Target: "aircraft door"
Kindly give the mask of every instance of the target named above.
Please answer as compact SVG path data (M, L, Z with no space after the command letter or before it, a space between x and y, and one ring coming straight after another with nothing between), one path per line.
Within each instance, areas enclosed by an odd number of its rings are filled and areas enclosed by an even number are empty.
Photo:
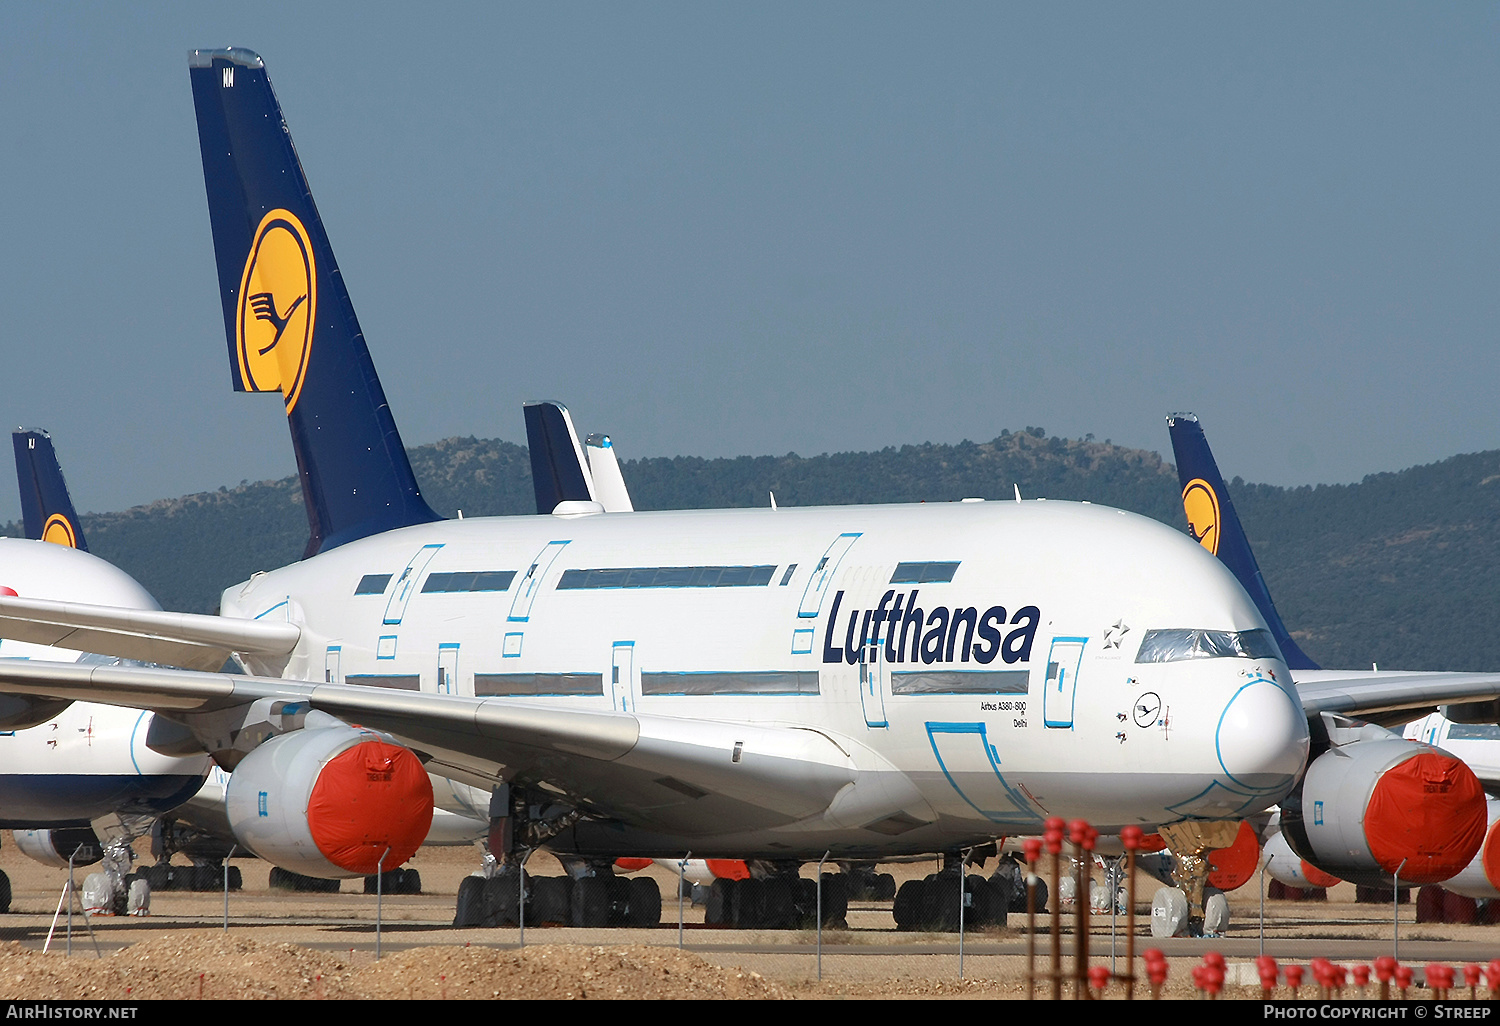
M884 644L872 644L868 642L863 646L859 668L861 702L867 728L885 728L889 726L884 706L884 694L887 676L884 659Z
M523 622L528 620L532 604L539 590L540 583L557 557L569 541L550 541L538 554L531 564L519 585L508 618L512 622Z
M457 683L459 644L453 643L446 643L439 646L439 660L436 690L438 694L454 694L459 693Z
M388 603L383 622L387 625L400 624L410 598L415 592L416 582L442 544L424 545L406 567L397 582Z
M341 673L341 646L331 645L326 649L325 664L325 683L343 684Z
M616 711L631 712L634 706L633 689L633 658L634 642L614 642L611 674L613 707Z
M1052 642L1047 665L1047 673L1043 701L1043 718L1046 727L1072 728L1073 724L1077 679L1082 656L1087 639L1082 637L1055 637Z
M810 575L799 607L798 618L814 618L819 615L823 601L829 590L840 561L859 537L860 532L842 534L832 543Z
M845 599L854 619L848 620L851 613L840 613L845 622L835 625L833 634L846 650L853 632L865 631L860 640L859 657L854 669L859 690L862 712L867 727L874 729L889 728L884 699L888 681L888 671L879 630L871 625L868 614L861 615L860 609L868 610L890 574L889 567L854 566L844 574Z

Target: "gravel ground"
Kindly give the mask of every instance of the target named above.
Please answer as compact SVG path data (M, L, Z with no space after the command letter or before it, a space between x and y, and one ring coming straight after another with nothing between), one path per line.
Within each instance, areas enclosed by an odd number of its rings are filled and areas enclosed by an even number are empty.
M353 880L337 895L290 894L267 889L265 863L242 862L245 890L230 895L230 928L223 930L223 894L157 893L149 917L93 919L100 958L81 922L75 920L70 959L61 932L47 955L41 952L67 872L32 863L8 844L0 848L0 867L11 877L14 894L12 913L0 917L0 999L542 999L1025 998L1024 915L1012 916L1010 927L969 935L961 980L954 936L896 934L887 903L852 907L849 930L826 933L822 982L818 981L814 934L783 931L737 932L703 927L701 909L687 908L684 950L677 950L676 900L664 899L664 927L657 930L528 929L523 949L515 930L454 930L449 924L458 883L478 862L470 849L424 849L413 863L422 873L424 894L385 897L382 912L383 958L375 960L375 901ZM1354 904L1347 884L1327 904L1267 903L1269 942L1293 945L1302 964L1313 954L1366 963L1390 948L1390 908ZM1251 985L1259 896L1252 884L1230 895L1236 924L1223 942L1137 940L1137 950L1160 945L1172 958L1167 997L1194 997L1189 973L1204 951L1220 947ZM1410 905L1403 908L1402 955L1410 961L1481 962L1500 954L1500 926L1416 926ZM1095 964L1108 959L1108 923L1096 922L1091 942ZM932 871L930 863L889 867L900 879ZM1224 997L1260 998L1259 986L1230 986ZM559 871L550 859L538 855L528 867L541 875ZM1064 969L1072 965L1073 938L1063 936ZM1040 936L1038 970L1046 972L1048 941ZM669 895L676 878L651 869ZM1155 885L1141 880L1142 910ZM1104 996L1123 997L1118 982Z

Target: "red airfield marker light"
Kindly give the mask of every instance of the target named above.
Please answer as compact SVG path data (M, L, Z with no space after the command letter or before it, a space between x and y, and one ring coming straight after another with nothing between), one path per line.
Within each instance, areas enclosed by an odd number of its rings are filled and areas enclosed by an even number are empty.
M1102 965L1090 967L1088 973L1089 983L1094 999L1099 1000L1103 998L1104 991L1111 977L1109 967Z
M1168 964L1161 949L1151 948L1142 953L1151 989L1152 1000L1160 999L1161 991L1164 986L1168 976Z
M1469 998L1471 1001L1476 1000L1476 989L1482 974L1482 968L1473 962L1464 966L1463 971L1465 982L1469 990Z
M1092 865L1090 834L1092 828L1086 820L1076 819L1068 824L1069 839L1074 846L1074 855L1077 860L1075 876L1075 954L1073 979L1074 997L1080 999L1088 996L1089 943L1090 883L1090 872Z
M1041 838L1026 838L1022 845L1027 865L1027 871L1025 883L1027 894L1027 974L1028 1000L1035 1000L1035 912L1036 884L1038 880L1036 873L1036 864L1041 855L1043 844Z
M1485 972L1486 982L1490 993L1491 1001L1500 998L1500 959L1495 959L1490 963Z
M1406 1000L1414 979L1414 971L1408 966L1398 964L1395 969L1395 979L1402 1000Z
M1049 817L1044 824L1043 842L1051 858L1051 890L1050 894L1051 916L1051 996L1054 1001L1061 999L1060 876L1060 855L1063 843L1065 824L1061 817Z
M1371 975L1371 967L1364 964L1353 966L1352 972L1356 986L1359 988L1361 1000L1366 998L1366 991Z
M1292 1000L1298 999L1298 992L1302 983L1304 972L1303 966L1295 965L1290 965L1285 968L1284 973L1287 984L1291 991Z
M1134 950L1135 928L1135 870L1137 853L1143 842L1143 832L1139 826L1129 825L1120 830L1120 839L1126 853L1127 900L1126 961L1127 970L1124 978L1127 1000L1132 1000L1135 981Z
M1279 969L1274 956L1262 955L1256 958L1255 963L1261 983L1262 999L1269 999L1273 996L1279 976Z
M1375 974L1380 983L1380 1000L1390 1000L1390 985L1395 974L1398 964L1394 956L1384 955L1375 959L1374 964Z

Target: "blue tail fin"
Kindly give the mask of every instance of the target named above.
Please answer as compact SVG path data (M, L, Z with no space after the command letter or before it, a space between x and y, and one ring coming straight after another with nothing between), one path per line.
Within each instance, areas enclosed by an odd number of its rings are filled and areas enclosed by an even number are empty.
M282 393L287 412L311 529L308 555L382 531L440 519L422 499L263 62L251 50L193 50L189 62L234 389Z
M1230 569L1255 603L1272 632L1290 669L1319 669L1318 665L1305 654L1291 637L1278 614L1197 418L1191 414L1171 414L1167 419L1182 490L1182 497L1191 535Z
M594 487L584 451L580 445L566 407L554 401L533 401L523 404L533 481L538 513L549 514L563 501L595 501Z
M62 475L50 437L45 431L22 431L12 432L25 534L28 539L48 541L87 551L79 520Z

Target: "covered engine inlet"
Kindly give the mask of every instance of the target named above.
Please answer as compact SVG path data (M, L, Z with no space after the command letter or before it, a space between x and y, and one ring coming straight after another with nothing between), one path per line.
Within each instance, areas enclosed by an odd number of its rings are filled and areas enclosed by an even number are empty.
M1355 883L1389 888L1398 874L1400 885L1439 883L1462 871L1479 851L1487 826L1486 798L1477 777L1461 760L1433 746L1405 740L1377 726L1339 727L1334 733L1350 739L1313 759L1297 789L1283 804L1281 829L1294 852L1320 870Z
M372 731L340 724L293 731L267 740L239 762L229 779L225 798L226 812L236 838L262 859L303 875L327 878L358 877L396 868L413 856L429 831L434 813L432 785L420 760L412 751Z

